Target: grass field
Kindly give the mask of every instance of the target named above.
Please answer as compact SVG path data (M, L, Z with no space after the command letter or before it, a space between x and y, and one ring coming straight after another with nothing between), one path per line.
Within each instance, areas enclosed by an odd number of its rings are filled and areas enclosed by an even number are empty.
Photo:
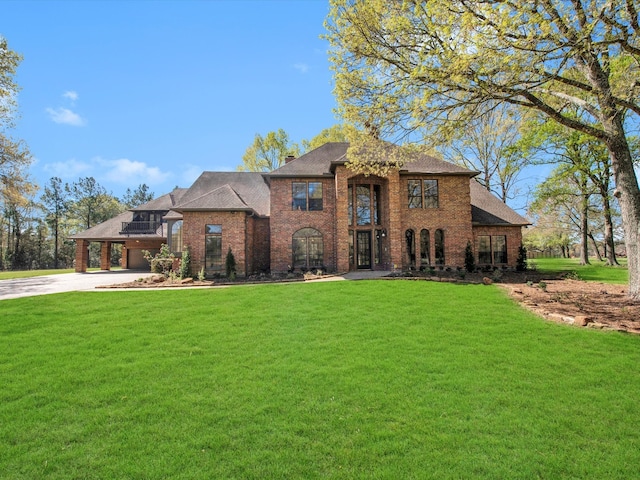
M565 273L574 274L579 278L586 281L594 281L617 284L624 284L628 283L628 272L626 259L618 259L620 266L608 266L596 259L590 259L591 265L580 265L578 259L574 258L540 258L531 260L530 259L529 264L535 266L536 269L543 272L558 273Z
M74 293L1 301L0 344L0 477L9 479L126 478L222 478L226 479L303 478L369 479L374 478L637 478L640 461L640 417L635 414L640 388L640 338L611 332L593 331L545 322L512 303L498 287L414 281L360 281L251 286L204 290Z

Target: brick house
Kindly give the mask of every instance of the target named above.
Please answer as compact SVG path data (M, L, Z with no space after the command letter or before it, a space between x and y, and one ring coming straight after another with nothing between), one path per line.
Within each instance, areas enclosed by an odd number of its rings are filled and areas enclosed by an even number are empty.
M86 271L87 241L102 242L101 268L108 269L111 242L123 243L123 268L141 268L141 249L157 251L164 242L179 256L185 246L190 249L193 272L203 267L209 275L224 272L225 257L229 249L234 253L239 276L265 272L279 273L320 268L334 273L360 269L385 270L464 266L465 247L471 242L478 266L515 266L522 239L522 230L529 222L487 191L473 178L478 173L426 155L415 156L399 170L393 170L385 177L357 174L346 167L347 143L328 143L295 159L291 157L278 169L269 173L241 172L204 172L189 189L179 189L72 237L77 241L76 271Z

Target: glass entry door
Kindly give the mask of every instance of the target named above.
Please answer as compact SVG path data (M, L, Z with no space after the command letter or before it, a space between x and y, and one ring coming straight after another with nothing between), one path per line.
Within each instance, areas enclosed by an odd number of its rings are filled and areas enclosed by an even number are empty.
M356 243L357 247L357 251L356 255L357 261L357 269L370 269L372 264L371 263L371 231L357 231L357 239Z

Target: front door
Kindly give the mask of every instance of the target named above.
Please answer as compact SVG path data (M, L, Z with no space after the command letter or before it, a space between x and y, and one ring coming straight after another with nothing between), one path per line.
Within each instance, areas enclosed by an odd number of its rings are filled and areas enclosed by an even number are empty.
M358 231L357 234L357 243L356 241L357 249L356 255L357 259L357 269L371 269L371 231Z

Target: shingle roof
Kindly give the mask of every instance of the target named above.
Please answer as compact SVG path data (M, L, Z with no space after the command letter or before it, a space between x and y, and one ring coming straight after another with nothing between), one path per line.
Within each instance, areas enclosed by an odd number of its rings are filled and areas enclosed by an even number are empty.
M176 188L171 192L161 196L145 204L120 214L115 217L105 221L86 230L70 236L71 239L82 239L92 241L105 241L109 240L114 241L121 241L127 239L138 238L142 239L157 238L166 238L166 235L161 226L155 234L121 234L123 222L131 222L135 211L165 211L170 209L175 203L187 190L183 188Z
M343 164L347 162L346 153L350 143L342 142L329 142L285 164L267 175L275 177L299 177L322 176L330 175L332 166L338 164ZM473 176L478 173L425 154L413 154L410 162L405 163L400 173L456 174ZM389 148L397 148L397 147L389 143Z
M268 216L270 212L270 190L262 174L257 172L203 172L200 176L182 197L180 201L173 209L179 212L185 211L204 210L251 210L262 216Z
M144 204L131 209L131 211L168 211L178 203L183 195L189 190L185 188L176 188L168 194L163 195Z
M294 177L325 176L331 174L331 165L335 162L346 161L346 154L349 144L345 142L329 142L291 161L266 175L277 177Z
M472 224L477 225L505 225L524 226L532 223L520 215L487 190L475 180L471 178L470 183L470 188L472 212Z

